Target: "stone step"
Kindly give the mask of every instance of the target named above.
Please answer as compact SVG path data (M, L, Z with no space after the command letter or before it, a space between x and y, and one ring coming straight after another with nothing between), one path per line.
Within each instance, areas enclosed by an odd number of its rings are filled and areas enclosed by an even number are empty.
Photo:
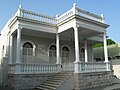
M64 78L68 76L69 75L55 75L57 76L52 76L55 77Z
M47 85L42 85L42 84L39 86L38 87L46 88L44 90L48 89L51 90L56 90L56 87L49 86Z
M39 90L56 90L59 86L63 85L61 84L71 76L69 75L73 75L72 74L63 72L55 74L54 75L44 82L39 86L34 89Z
M61 80L52 80L49 82L59 83L63 83L65 81Z
M57 82L56 84L56 82L46 81L44 83L54 84L59 85L61 84L61 82Z
M52 80L64 80L66 78L61 78L56 77L48 79L51 81Z
M47 89L42 87L37 87L33 90L49 90L51 89Z
M58 77L55 77L51 78L53 77L49 78L49 80L54 80L52 79L57 80L62 80L68 77L60 77L62 78Z
M56 84L44 83L42 85L54 87L59 87L61 85Z

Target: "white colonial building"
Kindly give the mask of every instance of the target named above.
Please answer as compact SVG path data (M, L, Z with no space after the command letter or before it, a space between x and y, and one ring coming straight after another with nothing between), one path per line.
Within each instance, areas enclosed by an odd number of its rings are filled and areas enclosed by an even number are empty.
M62 90L77 89L81 89L102 86L111 84L111 78L112 76L108 59L106 43L106 29L109 25L105 24L103 15L99 16L76 7L76 4L73 4L73 7L62 15L56 15L56 17L53 17L25 10L20 6L18 10L15 14L7 23L1 32L0 41L0 49L1 69L1 73L2 71L1 77L3 77L1 84L6 84L16 90L22 89L35 88L36 86L36 90ZM104 62L98 63L100 62L94 62L93 55L93 45L99 42L104 42L104 54L105 58ZM71 87L68 86L71 85ZM90 80L85 80L88 79Z

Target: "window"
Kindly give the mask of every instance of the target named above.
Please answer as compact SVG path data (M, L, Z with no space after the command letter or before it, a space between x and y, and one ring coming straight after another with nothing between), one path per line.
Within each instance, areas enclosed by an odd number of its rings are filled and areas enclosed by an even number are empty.
M62 48L61 57L61 62L64 63L69 63L70 61L69 57L70 55L70 51L68 47L67 46L63 46Z
M56 46L55 45L51 45L49 48L49 62L52 63L56 63Z
M26 42L25 44L24 42L23 49L23 55L31 55L32 57L33 53L33 46L30 42Z
M56 57L56 46L55 45L51 45L49 49L49 56Z
M32 44L28 42L26 42L23 46L23 48L33 48Z
M82 52L80 53L82 53L86 52L85 51L84 47L83 49L82 47L80 51Z
M69 57L69 50L67 46L64 46L62 49L62 57Z

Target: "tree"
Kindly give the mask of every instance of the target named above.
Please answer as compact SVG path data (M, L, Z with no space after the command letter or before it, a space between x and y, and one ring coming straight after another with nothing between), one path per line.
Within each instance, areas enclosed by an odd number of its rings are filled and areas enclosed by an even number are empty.
M114 41L111 39L107 39L107 45L117 44L114 42L116 41Z
M114 42L116 41L114 41L111 39L107 39L107 45L117 44ZM99 47L105 46L102 44L104 43L100 43L96 44L93 46L94 48Z

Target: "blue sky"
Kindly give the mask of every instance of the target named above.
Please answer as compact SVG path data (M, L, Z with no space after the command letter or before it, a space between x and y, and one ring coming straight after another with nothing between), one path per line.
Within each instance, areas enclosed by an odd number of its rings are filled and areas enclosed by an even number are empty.
M104 14L105 18L106 18L105 22L111 26L107 29L107 30L109 38L110 38L117 42L120 42L120 27L119 29L120 23L120 0L1 0L0 7L0 30L2 30L2 29L8 20L15 13L18 8L19 5L22 5L24 9L36 12L38 12L52 16L55 16L57 14L59 15L63 13L71 8L73 3L75 2L79 8L83 9L96 14L101 15L99 14Z

